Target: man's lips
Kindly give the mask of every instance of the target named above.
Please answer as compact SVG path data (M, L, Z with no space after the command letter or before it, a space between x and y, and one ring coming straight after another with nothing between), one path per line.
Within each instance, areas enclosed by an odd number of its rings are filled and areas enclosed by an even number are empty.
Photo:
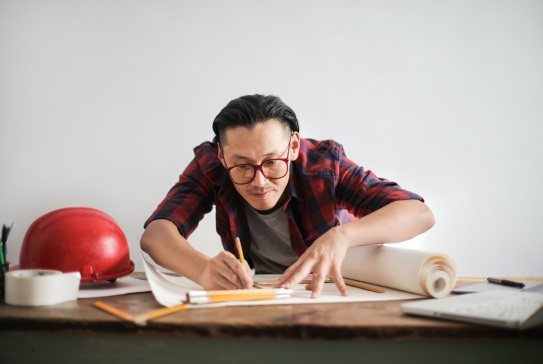
M258 190L254 191L250 191L249 194L255 197L259 198L263 198L269 195L274 190L265 190L263 191Z

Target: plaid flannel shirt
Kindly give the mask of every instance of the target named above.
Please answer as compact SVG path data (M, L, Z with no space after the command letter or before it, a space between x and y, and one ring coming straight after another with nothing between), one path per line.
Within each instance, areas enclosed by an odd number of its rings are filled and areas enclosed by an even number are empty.
M377 177L371 170L366 170L346 157L342 145L331 140L319 141L301 138L299 157L290 164L290 179L286 188L290 197L282 208L288 217L292 248L299 256L320 236L336 225L364 216L394 201L412 199L424 200L418 195L403 189L396 183ZM154 219L167 219L176 225L180 234L186 238L196 229L200 220L216 206L216 230L220 237L224 248L237 256L234 241L234 237L239 237L244 251L250 252L251 238L242 198L237 192L226 171L217 156L217 144L215 139L213 142L205 142L194 148L195 157L180 176L178 181L146 222L145 227ZM245 253L250 265L250 254Z

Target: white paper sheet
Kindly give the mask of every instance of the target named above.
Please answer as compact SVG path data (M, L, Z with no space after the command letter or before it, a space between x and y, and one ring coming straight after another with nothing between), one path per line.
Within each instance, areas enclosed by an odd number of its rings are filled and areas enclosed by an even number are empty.
M201 305L194 305L194 307L227 306L241 306L295 304L331 303L350 302L398 300L422 298L423 296L386 287L383 287L386 293L377 293L368 291L353 287L347 287L348 296L341 296L334 283L326 283L323 288L319 297L315 299L310 297L311 292L305 289L305 284L300 284L294 287L294 291L291 297L273 300L225 302ZM193 290L202 290L202 287L184 277L173 277L159 271L142 252L142 258L147 278L155 298L162 306L170 307L179 304L186 299L186 293ZM254 281L277 279L280 275L255 275Z
M151 291L151 287L147 281L130 277L123 277L118 279L113 283L106 281L102 282L82 283L79 288L77 298L85 298L102 297L126 294Z

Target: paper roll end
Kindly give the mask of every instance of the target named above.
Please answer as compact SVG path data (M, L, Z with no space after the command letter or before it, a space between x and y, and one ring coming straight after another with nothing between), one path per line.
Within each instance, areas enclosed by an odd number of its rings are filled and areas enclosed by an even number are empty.
M446 296L451 292L454 287L455 281L450 275L443 271L435 271L429 278L427 283L428 293L431 296L435 298L442 298Z

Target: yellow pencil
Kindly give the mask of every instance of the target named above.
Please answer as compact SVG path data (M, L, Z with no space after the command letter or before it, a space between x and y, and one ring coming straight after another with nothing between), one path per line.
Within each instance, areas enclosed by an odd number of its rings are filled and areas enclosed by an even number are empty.
M344 278L344 282L346 285L374 292L379 293L385 293L385 290L375 287L364 284L357 281L352 280Z
M239 237L236 237L235 240L236 248L238 252L239 258L241 263L244 264L245 260L244 258L243 251Z
M159 309L142 314L139 315L134 318L134 322L139 325L146 325L147 321L180 311L186 309L190 307L190 304L185 303L178 305Z
M255 281L254 284L256 286L262 286L271 287L275 287L277 280L262 280L258 281ZM297 284L307 284L311 283L312 280L310 279L303 279ZM322 283L333 283L333 280L329 279L327 279Z
M134 316L133 316L113 307L103 302L99 301L93 303L94 306L103 310L117 317L127 321L134 322Z
M293 290L291 289L275 288L277 289L260 289L224 290L202 291L191 291L187 293L187 302L198 304L216 302L237 301L256 300L277 299L290 297Z

